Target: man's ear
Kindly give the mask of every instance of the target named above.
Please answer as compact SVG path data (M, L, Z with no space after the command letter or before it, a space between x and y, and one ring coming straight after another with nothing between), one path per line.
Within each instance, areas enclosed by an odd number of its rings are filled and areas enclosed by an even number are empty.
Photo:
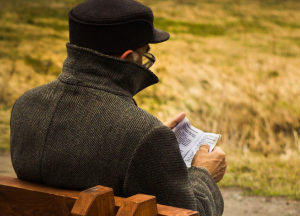
M131 50L127 50L129 51L124 52L120 58L123 59L124 59L130 54L134 51Z

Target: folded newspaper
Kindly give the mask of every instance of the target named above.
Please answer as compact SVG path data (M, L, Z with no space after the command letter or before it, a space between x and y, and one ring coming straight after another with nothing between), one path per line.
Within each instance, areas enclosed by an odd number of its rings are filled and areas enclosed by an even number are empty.
M178 142L181 154L185 162L187 167L191 167L191 163L195 154L200 147L200 146L204 144L208 144L210 146L209 151L210 152L211 152L221 137L221 135L220 134L208 133L202 131L192 126L187 118L185 117L186 118L175 127L173 128L173 132L174 132Z

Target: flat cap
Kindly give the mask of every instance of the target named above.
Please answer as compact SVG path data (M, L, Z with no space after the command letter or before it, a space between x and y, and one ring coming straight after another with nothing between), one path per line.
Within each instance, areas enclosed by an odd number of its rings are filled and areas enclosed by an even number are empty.
M69 15L69 29L70 43L75 45L92 49L104 54L112 55L117 54L121 54L128 50L133 50L148 44L151 43L157 43L165 41L169 39L169 34L165 31L154 28L153 23L154 17L151 9L148 7L134 0L87 0L70 10Z

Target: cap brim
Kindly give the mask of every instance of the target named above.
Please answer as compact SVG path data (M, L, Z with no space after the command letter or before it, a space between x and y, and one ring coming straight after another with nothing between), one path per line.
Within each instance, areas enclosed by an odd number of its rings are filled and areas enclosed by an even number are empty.
M169 33L159 29L155 28L154 29L154 35L153 40L149 43L158 43L163 42L168 40L170 36Z

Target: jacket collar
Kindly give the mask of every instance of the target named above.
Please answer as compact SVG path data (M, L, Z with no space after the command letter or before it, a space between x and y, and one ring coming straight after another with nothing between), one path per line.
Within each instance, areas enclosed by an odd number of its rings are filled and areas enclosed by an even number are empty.
M68 56L64 62L62 72L59 76L58 79L66 83L99 89L123 96L133 97L136 94L147 87L156 83L159 81L156 75L148 69L136 63L102 54L96 51L67 43L67 52Z

